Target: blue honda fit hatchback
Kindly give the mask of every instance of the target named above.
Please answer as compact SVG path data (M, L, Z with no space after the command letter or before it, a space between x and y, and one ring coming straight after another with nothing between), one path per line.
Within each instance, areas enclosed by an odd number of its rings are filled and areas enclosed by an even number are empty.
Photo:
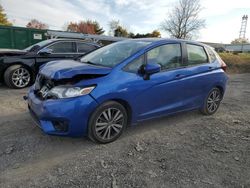
M30 89L28 93L28 107L33 118L45 133L53 135L78 136L87 136L93 140L100 143L107 143L116 140L122 133L128 124L135 124L141 121L153 118L184 111L199 109L203 114L210 115L216 112L223 97L227 80L227 76L225 73L226 65L213 49L203 44L195 42L183 40L157 39L132 39L114 43L96 50L84 56L79 61L65 60L49 62L43 67L40 70L35 83Z

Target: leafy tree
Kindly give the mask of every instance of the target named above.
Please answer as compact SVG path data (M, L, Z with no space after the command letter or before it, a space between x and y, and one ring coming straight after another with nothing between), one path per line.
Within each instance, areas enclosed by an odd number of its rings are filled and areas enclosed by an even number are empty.
M200 0L179 0L176 4L173 9L168 15L167 19L161 24L162 29L167 32L173 37L176 38L189 39L194 37L201 28L205 27L205 20L199 18L199 15L202 9L201 5L200 4Z
M37 20L38 19L32 19L31 21L27 23L26 27L28 28L43 29L47 29L50 27L48 25L42 22Z
M106 31L104 30L103 30L102 26L101 28L98 22L97 21L93 21L92 23L94 26L95 34L101 35L102 34ZM91 22L91 21L90 20L90 22Z
M68 26L67 27L67 31L76 32L78 32L86 34L95 34L99 35L104 33L105 32L102 27L100 27L99 23L96 21L88 20L86 21L81 21L77 23L75 22L70 22Z
M161 33L157 30L155 30L151 33L151 37L161 37Z
M2 25L11 26L12 24L9 20L8 22L7 16L4 12L4 10L2 6L0 4L0 25Z
M236 38L238 39L234 39L231 43L232 44L245 44L249 43L248 39L240 38Z
M114 31L114 36L119 37L128 37L129 35L128 30L127 32L126 28L121 27L123 26L118 26Z
M79 26L80 22L78 23L71 22L66 26L66 30L72 32L78 32L79 30Z
M151 33L143 34L136 33L138 34L135 35L134 33L130 33L129 36L131 38L146 38L157 37L161 37L161 33L159 31L155 30Z

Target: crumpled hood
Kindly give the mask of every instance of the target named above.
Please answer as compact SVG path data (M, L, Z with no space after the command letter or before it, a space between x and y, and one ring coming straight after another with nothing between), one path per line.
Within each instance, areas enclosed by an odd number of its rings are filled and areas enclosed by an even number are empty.
M83 63L71 60L61 60L57 61L52 61L48 63L40 69L39 73L49 78L56 80L68 78L71 78L77 75L82 75L86 74L91 75L105 75L110 73L112 69L107 67L97 66Z
M24 50L12 49L0 49L0 55L22 55L27 53L28 52Z

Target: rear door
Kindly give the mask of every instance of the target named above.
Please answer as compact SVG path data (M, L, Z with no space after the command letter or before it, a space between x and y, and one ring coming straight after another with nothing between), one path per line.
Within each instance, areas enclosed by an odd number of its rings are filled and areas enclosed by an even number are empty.
M50 49L51 50L51 54L39 54L39 51L36 58L36 60L37 66L41 66L41 65L50 61L58 60L63 59L73 59L78 55L76 50L76 46L75 42L69 41L58 41L54 43L45 47L46 49Z
M189 101L190 106L198 107L202 105L203 101L209 90L211 86L211 80L213 83L213 78L211 77L211 73L216 69L215 65L212 61L216 60L209 56L204 46L196 44L190 43L186 43L185 46L187 57L185 63L186 67L186 71L185 76L186 82L189 86L189 88L186 92L186 96Z

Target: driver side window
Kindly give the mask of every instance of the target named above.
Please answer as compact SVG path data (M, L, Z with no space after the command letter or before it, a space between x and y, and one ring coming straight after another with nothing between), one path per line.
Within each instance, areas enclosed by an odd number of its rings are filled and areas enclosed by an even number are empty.
M47 47L47 49L51 49L52 51L52 53L75 53L73 45L73 42L57 42L57 43L50 45L52 46Z
M167 44L155 48L147 52L147 63L156 63L160 65L162 70L176 68L182 66L181 47L181 45L179 44Z

